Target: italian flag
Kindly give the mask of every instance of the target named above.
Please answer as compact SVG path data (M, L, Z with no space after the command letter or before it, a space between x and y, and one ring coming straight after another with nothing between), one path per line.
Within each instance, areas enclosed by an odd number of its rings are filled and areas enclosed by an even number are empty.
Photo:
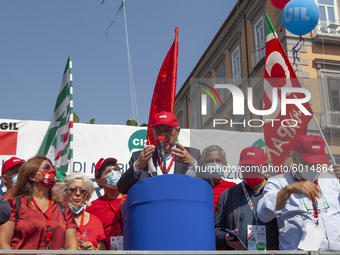
M264 116L264 130L265 146L268 158L276 166L280 166L288 156L294 145L298 137L307 133L307 126L312 117L313 112L308 102L302 104L308 111L312 115L306 115L294 104L287 104L286 109L286 115L281 115L281 88L301 88L301 85L291 64L267 14L266 21L267 26L266 33L266 50L264 74L264 88L263 99L264 105L263 109L266 110L271 108L273 100L272 88L278 88L278 101L276 109L272 114ZM287 99L300 99L306 96L302 93L291 93L286 96Z
M38 154L47 156L52 162L57 172L57 177L59 181L65 176L68 169L68 164L73 157L73 98L72 75L72 59L69 55L63 75L61 84L54 111L50 125L42 144L38 152Z

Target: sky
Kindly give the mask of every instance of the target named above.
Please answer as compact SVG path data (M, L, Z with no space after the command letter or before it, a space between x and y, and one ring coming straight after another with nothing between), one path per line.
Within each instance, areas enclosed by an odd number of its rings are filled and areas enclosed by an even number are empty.
M119 12L106 37L106 30L115 17L122 0L119 0L98 0L0 0L0 78L1 96L0 118L7 119L50 121L52 116L67 59L71 55L73 67L73 90L74 110L83 124L95 116L95 124L106 124L125 125L127 119L135 117L132 108L124 17L124 12ZM232 0L125 0L125 7L127 30L137 101L139 125L148 121L151 100L157 77L163 61L174 40L176 25L179 29L178 39L179 43L177 89L179 90L227 17L237 1Z

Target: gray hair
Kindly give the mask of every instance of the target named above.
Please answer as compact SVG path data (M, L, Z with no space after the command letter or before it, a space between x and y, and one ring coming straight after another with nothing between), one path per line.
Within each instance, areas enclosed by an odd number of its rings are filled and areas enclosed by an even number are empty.
M224 150L220 147L217 145L212 145L207 147L203 150L202 155L203 162L204 162L206 155L208 152L218 150L222 152L223 157L225 161L227 161L226 158L226 154Z
M66 190L73 181L77 179L80 179L84 181L86 185L87 194L85 200L85 205L89 205L92 204L88 202L91 197L92 194L95 190L94 184L90 178L84 174L80 172L76 172L66 176L63 180L64 181L60 183L57 188L57 192L59 196L62 201L66 201L66 196L65 192Z

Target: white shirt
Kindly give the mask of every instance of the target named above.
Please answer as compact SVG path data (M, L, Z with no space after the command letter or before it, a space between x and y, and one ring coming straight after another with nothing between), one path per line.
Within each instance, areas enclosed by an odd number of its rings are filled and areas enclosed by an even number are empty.
M299 244L305 227L308 222L315 223L314 214L312 208L312 201L303 194L292 194L282 209L276 211L276 201L278 192L288 185L295 181L288 172L269 179L265 187L263 198L259 202L257 212L258 217L262 222L267 222L276 217L278 222L280 250L296 250ZM319 212L319 224L325 228L325 234L321 236L322 240L319 249L321 251L340 251L340 188L339 181L333 176L327 173L321 173L318 179L319 187L324 195L317 199ZM325 210L328 206L329 204L329 209ZM306 205L309 210L307 212Z
M173 155L171 152L170 154L166 154L165 157L166 169L169 166L173 157ZM157 175L163 175L163 173L161 167L160 168L159 163L157 159L156 172L157 170ZM133 164L135 175L136 179L137 178L139 174L140 174L142 170L137 170L135 167L135 163ZM175 164L175 162L174 161L168 173L169 174L174 174ZM196 158L195 161L194 166L193 164L194 169L196 169L197 163ZM158 151L158 155L160 155L160 152L157 148ZM188 168L189 170L189 167Z

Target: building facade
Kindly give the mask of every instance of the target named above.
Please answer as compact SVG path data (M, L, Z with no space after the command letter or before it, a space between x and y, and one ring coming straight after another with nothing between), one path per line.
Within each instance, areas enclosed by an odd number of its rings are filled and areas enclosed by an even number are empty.
M314 0L319 7L320 17L319 23L313 31L303 37L304 41L300 42L299 47L302 46L294 58L292 49L300 40L299 36L294 35L284 28L281 19L282 12L274 8L269 0L239 0L221 27L176 95L175 114L178 118L180 127L194 129L205 129L214 128L244 132L263 132L262 127L252 127L241 124L252 119L262 119L261 115L257 116L246 110L243 116L233 114L233 101L230 91L223 89L216 89L222 103L218 100L214 101L213 97L202 97L206 92L202 89L196 88L217 84L233 84L243 91L245 99L245 109L247 109L247 88L252 88L252 99L255 109L262 109L263 99L263 85L266 31L266 21L265 14L267 13L292 64L302 86L310 91L312 97L310 102L315 118L327 140L330 149L337 162L340 163L340 0ZM308 134L320 135L319 128L313 118L308 126ZM214 119L224 120L228 124L214 125Z

